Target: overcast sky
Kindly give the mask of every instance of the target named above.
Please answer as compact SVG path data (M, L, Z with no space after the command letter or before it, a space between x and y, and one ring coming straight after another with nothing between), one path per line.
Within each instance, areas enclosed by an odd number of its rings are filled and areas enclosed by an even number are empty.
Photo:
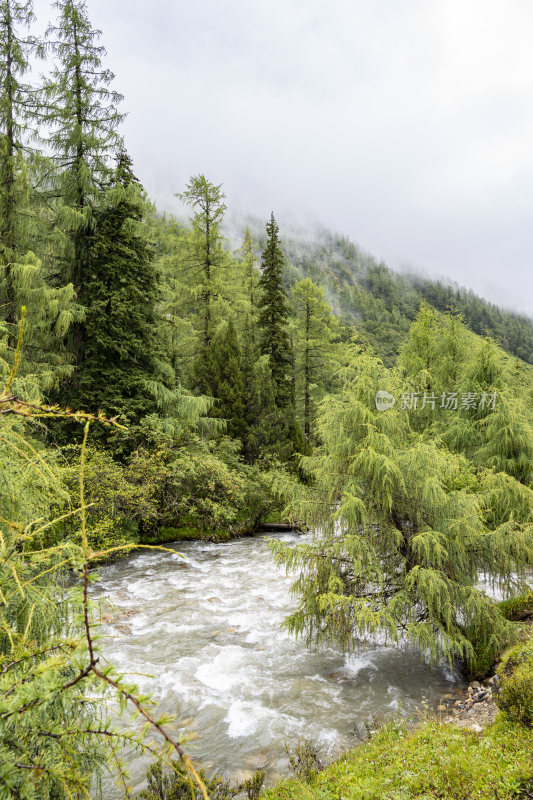
M108 64L116 75L114 87L124 95L124 135L139 177L158 205L175 210L173 193L181 191L189 176L203 172L211 181L224 184L229 210L267 217L273 208L281 228L289 222L318 223L344 234L394 268L412 267L435 276L446 275L494 301L533 315L533 2L529 0L324 0L187 0L86 0L91 22L102 29ZM35 9L41 21L52 16L48 0L36 0Z

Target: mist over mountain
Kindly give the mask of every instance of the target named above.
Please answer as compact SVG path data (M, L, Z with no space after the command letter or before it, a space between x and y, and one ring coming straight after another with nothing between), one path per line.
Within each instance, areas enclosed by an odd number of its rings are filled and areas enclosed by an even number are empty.
M345 236L319 225L280 224L281 241L286 260L286 280L288 288L306 276L323 286L328 301L337 315L348 325L356 325L362 339L388 364L392 364L423 301L440 311L453 310L463 315L468 326L479 335L491 335L504 349L529 363L533 363L533 319L524 314L504 308L480 296L472 290L444 277L437 280L415 270L396 271ZM265 238L263 221L252 215L241 217L234 215L225 222L224 232L233 251L241 245L243 229L248 226L260 249Z

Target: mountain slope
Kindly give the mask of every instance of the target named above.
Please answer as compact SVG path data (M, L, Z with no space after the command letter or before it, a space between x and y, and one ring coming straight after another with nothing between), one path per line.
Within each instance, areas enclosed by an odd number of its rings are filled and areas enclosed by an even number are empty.
M421 303L425 301L440 311L454 309L462 314L466 322L475 333L492 336L503 348L527 362L533 364L533 320L523 315L504 310L456 284L434 281L412 274L403 274L395 272L344 237L324 231L313 238L308 238L303 234L292 234L282 237L282 243L287 259L287 280L289 285L306 276L324 286L328 299L337 314L348 324L356 324L362 338L389 364L394 360Z

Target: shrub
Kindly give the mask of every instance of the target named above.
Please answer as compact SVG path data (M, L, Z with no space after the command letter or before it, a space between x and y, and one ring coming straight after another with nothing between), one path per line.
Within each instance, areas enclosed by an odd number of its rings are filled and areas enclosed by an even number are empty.
M164 769L160 761L151 766L147 776L147 788L140 793L139 800L203 800L203 795L200 789L192 785L190 779L181 772L179 762L172 762L172 769ZM264 782L265 772L256 772L253 777L242 782L234 784L216 773L208 780L203 770L200 770L199 775L205 786L208 795L211 800L232 800L238 796L245 794L248 800L257 800Z
M323 765L319 758L317 749L308 738L298 741L293 751L285 742L285 748L288 758L290 770L296 777L305 782L311 782L322 769Z
M518 621L533 615L533 589L531 591L513 598L498 603L498 607L505 618L512 621Z
M510 719L528 726L533 726L533 635L530 635L527 641L515 646L506 654L498 671L498 675L500 682L499 690L495 699L497 705Z

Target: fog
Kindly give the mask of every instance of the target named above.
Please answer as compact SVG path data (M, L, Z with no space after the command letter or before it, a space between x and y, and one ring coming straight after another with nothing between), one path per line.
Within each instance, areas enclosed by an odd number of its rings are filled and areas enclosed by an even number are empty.
M533 243L531 209L533 190L533 58L530 40L533 27L533 5L525 0L471 0L467 4L458 0L333 0L328 4L314 0L271 0L270 4L246 0L205 0L200 4L154 0L86 0L91 22L101 29L108 54L106 63L116 74L114 87L124 94L124 136L138 175L161 208L178 209L173 194L182 190L189 176L201 172L216 183L223 183L231 211L267 218L273 208L280 224L323 225L345 234L394 268L418 269L435 276L445 275L499 303L533 315ZM35 8L41 22L52 15L48 1L37 0Z

